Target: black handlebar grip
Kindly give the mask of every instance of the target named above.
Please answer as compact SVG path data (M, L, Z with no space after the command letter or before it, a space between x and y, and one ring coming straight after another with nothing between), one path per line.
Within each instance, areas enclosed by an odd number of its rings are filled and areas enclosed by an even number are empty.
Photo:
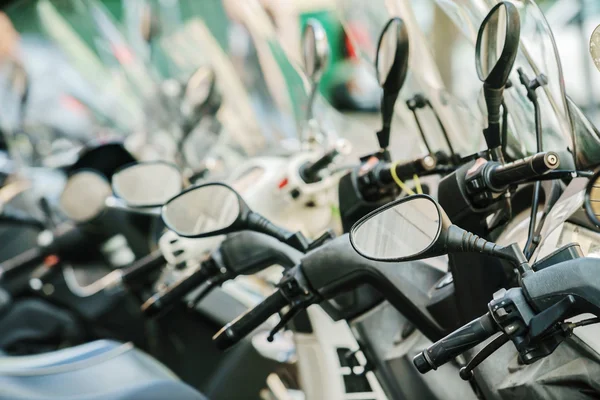
M492 187L500 188L510 184L514 184L526 180L535 178L557 168L560 164L560 160L558 154L554 152L542 152L526 158L492 168L487 172L487 179Z
M207 281L212 275L214 270L206 265L203 265L202 267L190 275L182 278L174 284L170 285L164 290L157 292L146 301L141 307L142 312L146 315L150 317L157 315L160 311L165 310L184 297L189 293Z
M284 295L278 290L267 298L261 303L256 306L226 325L213 336L213 340L218 349L224 350L232 346L249 334L260 325L264 322L272 315L278 312L289 303Z
M132 264L122 270L122 281L126 284L131 284L138 280L143 278L153 271L158 269L165 265L167 261L160 250L157 250L136 261Z
M412 179L415 174L419 175L425 172L429 172L435 168L437 164L436 159L430 155L426 155L426 156L400 164L387 164L380 170L378 175L379 181L383 184L390 184L394 182L392 175L392 166L394 169L397 177L402 180Z
M43 262L45 257L50 253L47 248L36 246L12 258L0 263L0 277L5 277L12 273L31 267L35 267Z
M313 183L319 181L318 173L322 170L328 167L339 153L336 149L334 149L324 154L321 158L320 158L311 164L307 164L301 168L300 173L303 180L307 183Z
M453 359L459 355L484 341L498 331L498 327L489 313L472 321L441 339L414 357L413 362L418 371L423 374L431 370L435 370L440 366Z

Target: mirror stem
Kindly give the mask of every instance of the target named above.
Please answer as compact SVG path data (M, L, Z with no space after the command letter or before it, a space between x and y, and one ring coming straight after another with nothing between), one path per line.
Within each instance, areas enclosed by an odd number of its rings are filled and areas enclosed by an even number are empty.
M389 145L391 123L394 111L395 104L399 94L399 91L395 91L391 93L387 93L384 89L381 106L382 112L382 128L377 134L379 145L381 150L385 151Z
M501 161L497 159L499 152L493 149L500 148L501 150L501 132L500 128L501 114L501 106L503 102L503 95L504 87L498 89L493 88L486 84L484 84L484 95L488 113L488 126L484 131L484 136L488 147L492 152L493 161Z
M263 233L272 237L284 243L288 241L294 234L291 232L274 224L263 216L255 212L250 212L247 219L248 223L248 228L257 232Z

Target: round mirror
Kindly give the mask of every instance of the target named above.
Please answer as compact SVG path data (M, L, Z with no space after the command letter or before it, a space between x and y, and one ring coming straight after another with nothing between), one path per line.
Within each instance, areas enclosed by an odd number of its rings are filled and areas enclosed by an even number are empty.
M375 63L377 78L381 87L393 86L392 90L399 90L403 83L406 77L408 67L409 45L408 33L402 19L398 18L391 18L384 28L379 39Z
M72 220L79 223L90 221L99 215L105 209L105 201L112 193L110 185L106 178L98 173L91 170L83 170L75 173L69 177L60 198L60 205L64 213Z
M425 251L435 243L440 234L442 225L440 211L432 199L427 196L412 196L398 202L387 205L377 210L360 221L351 230L350 239L355 250L366 258L378 260L397 261L417 256Z
M476 47L476 67L479 78L483 81L489 84L493 88L501 88L505 86L514 63L518 50L520 34L520 17L517 9L512 3L506 2L502 2L493 7L484 20L481 25L478 33Z
M302 53L305 71L309 78L313 81L317 81L324 71L326 67L329 57L329 47L325 30L319 21L315 19L309 19L304 28L302 36Z
M594 63L600 72L600 25L595 28L592 34L590 40L589 48L590 54Z
M233 189L226 185L218 183L211 183L189 189L173 198L162 207L162 219L168 228L183 237L203 237L223 233L235 223L240 218L241 210L241 204L238 195Z
M595 225L600 227L600 171L591 178L589 183L587 187L585 198L585 207L588 217Z
M180 193L182 189L182 176L177 167L169 163L159 161L157 162L147 162L132 164L121 169L114 174L112 180L112 188L115 195L123 200L131 207L154 207L161 206L170 199Z

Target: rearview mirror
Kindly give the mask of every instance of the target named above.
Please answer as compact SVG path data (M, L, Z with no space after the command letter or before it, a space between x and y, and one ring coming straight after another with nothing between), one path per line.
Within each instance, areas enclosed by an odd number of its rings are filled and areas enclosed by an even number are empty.
M361 255L366 258L379 261L407 261L432 257L450 253L465 252L475 252L484 253L508 260L522 270L528 269L527 262L522 252L516 244L507 247L503 247L487 241L453 224L439 204L432 198L426 195L415 195L397 200L374 211L364 217L353 226L350 232L350 241L354 249Z
M383 151L388 147L389 143L390 127L396 101L400 91L406 79L408 69L409 53L409 41L408 32L405 23L401 18L396 17L389 20L383 30L379 39L375 63L376 72L378 81L383 90L383 95L381 108L383 128L377 134L380 147Z
M591 222L600 227L600 170L591 178L589 182L586 190L584 203L587 215Z
M503 101L503 91L515 61L519 47L520 35L520 18L518 10L513 4L504 0L493 7L483 21L478 32L476 47L476 67L479 78L484 82L484 95L488 113L488 128L483 132L489 149L498 149L501 145L500 121L501 117L500 108ZM498 158L493 151L494 159Z
M600 25L595 28L592 34L590 40L589 48L590 54L594 63L600 72Z
M319 21L311 18L307 21L302 34L302 53L305 72L313 83L317 82L325 70L329 59L329 46L325 30Z
M200 66L188 80L185 89L184 98L181 111L184 117L191 118L195 116L195 114L199 113L201 108L208 102L211 95L215 89L216 80L214 71L209 66Z
M181 192L183 178L181 173L175 165L161 161L154 162L142 162L128 165L115 172L112 179L112 189L115 195L124 200L127 205L131 207L156 207L161 206L167 202L167 201Z
M246 219L250 211L246 204L236 191L227 185L220 183L210 183L190 188L174 197L165 204L162 209L162 219L166 226L180 236L197 238L217 235L227 233L246 228Z
M111 195L111 188L107 179L100 174L91 170L81 170L70 176L61 195L59 202L62 210L70 219L78 223L82 223L90 221L100 215L105 208L106 199Z
M418 195L405 198L389 204L379 209L360 220L352 228L350 234L351 243L358 253L369 259L397 261L412 259L421 255L433 247L437 243L443 228L450 225L449 221L437 203L427 195Z

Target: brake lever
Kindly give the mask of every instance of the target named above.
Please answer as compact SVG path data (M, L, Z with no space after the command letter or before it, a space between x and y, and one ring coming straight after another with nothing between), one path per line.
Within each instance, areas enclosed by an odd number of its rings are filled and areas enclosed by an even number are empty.
M498 335L482 349L464 366L459 370L459 375L463 380L468 381L473 378L473 370L486 359L501 347L505 344L510 341L510 337L506 333L502 333Z
M276 333L283 329L285 325L291 321L298 313L314 303L316 298L315 296L311 296L293 304L288 312L280 316L280 321L276 325L270 332L267 338L267 342L272 342Z

